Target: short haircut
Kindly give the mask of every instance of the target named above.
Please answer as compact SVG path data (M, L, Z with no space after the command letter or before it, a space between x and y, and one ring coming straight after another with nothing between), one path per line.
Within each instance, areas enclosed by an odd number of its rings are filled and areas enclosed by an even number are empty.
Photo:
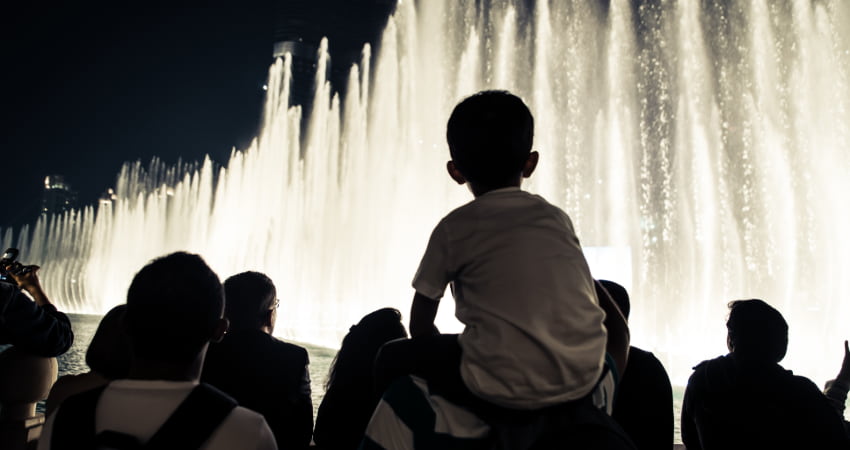
M619 284L615 282L607 280L599 280L599 282L609 294L611 298L617 305L625 318L628 319L630 311L630 299L627 290Z
M507 186L522 170L533 145L534 123L532 114L520 98L506 91L490 91L480 92L464 99L454 109L447 123L447 139L452 159L456 167L469 182L493 188Z
M195 358L214 334L223 313L224 295L219 279L199 255L177 252L154 260L140 270L132 280L127 296L126 326L134 352L134 356L152 361L188 362Z
M230 322L231 329L258 329L261 324L262 316L273 307L276 296L276 288L271 279L263 273L248 271L231 276L225 280L224 285L226 302L225 315Z
M112 308L101 320L86 352L85 359L87 365L94 371L108 379L126 378L130 370L131 360L131 346L125 328L126 303Z
M788 336L788 325L781 313L763 301L758 299L732 301L729 305L730 313L727 322L728 335L735 354L745 359L777 363L783 359L787 350Z

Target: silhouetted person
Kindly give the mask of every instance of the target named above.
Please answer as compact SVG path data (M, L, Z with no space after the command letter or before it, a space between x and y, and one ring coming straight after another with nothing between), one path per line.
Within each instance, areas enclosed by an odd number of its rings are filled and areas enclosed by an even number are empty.
M281 341L272 336L277 316L278 303L275 285L266 275L256 272L244 272L225 279L226 315L230 322L230 329L221 341L210 346L201 379L222 390L236 399L240 405L258 412L263 415L273 432L280 449L301 449L309 446L312 434L313 416L307 351L302 347Z
M68 317L53 306L41 287L37 274L39 266L24 266L20 262L12 261L4 256L0 273L11 278L0 281L0 344L13 344L0 354L0 449L34 448L45 418L44 414L36 413L36 403L46 398L51 385L56 381L59 366L56 356L65 353L73 343L73 334ZM32 298L27 297L26 291Z
M850 443L845 435L842 422L815 384L805 377L796 376L778 364L785 356L788 340L788 325L778 311L760 299L732 301L727 325L729 354L703 362L696 366L687 386L683 403L681 429L683 442L688 450L780 449L846 449Z
M36 356L51 357L63 354L72 346L74 336L69 318L52 304L41 286L37 274L39 266L24 266L16 262L5 268L18 285L0 281L0 344L10 344L18 347L19 351ZM23 291L29 292L33 299L28 298Z
M154 260L137 273L128 289L125 328L132 346L131 369L127 379L115 380L105 387L68 397L47 420L38 449L124 448L147 444L150 448L253 449L276 449L274 438L262 415L237 405L232 398L198 380L209 342L220 339L228 329L224 316L224 295L219 279L200 256L179 252Z
M393 308L382 308L363 317L356 325L352 326L344 338L330 369L325 395L318 410L313 438L315 443L323 450L353 450L357 448L363 437L365 429L380 398L380 394L373 391L374 383L373 364L379 348L388 341L407 337L407 332L401 320L401 313Z
M842 420L848 436L850 436L850 423L844 419L844 414L848 392L850 389L850 348L846 339L844 342L844 356L840 370L836 378L828 381L825 386L824 394L833 408Z
M85 360L90 369L89 372L73 375L65 375L59 378L50 390L45 406L46 414L52 413L64 399L72 395L103 386L116 379L126 378L129 374L131 361L131 347L124 329L124 321L126 310L126 304L122 304L112 308L101 320L89 346L86 352Z
M569 407L595 409L591 395L606 373L606 338L605 315L597 298L595 284L569 217L563 210L520 188L523 179L533 175L540 155L532 149L535 121L523 100L505 91L482 91L465 99L454 108L448 121L446 133L451 159L447 164L448 175L459 184L468 186L475 199L444 216L433 231L413 281L414 294L410 322L411 340L388 343L377 357L377 372L383 379L378 386L385 386L399 375L414 374L425 378L433 392L486 416L489 406L515 411L538 411L574 403ZM434 321L442 296L451 284L457 318L466 326L460 336L435 333ZM617 367L625 366L628 341L624 319L619 315L625 343L615 357ZM600 414L598 409L587 414Z
M667 373L660 361L650 352L631 346L628 355L627 369L621 377L614 402L613 417L632 439L639 450L666 449L672 448L674 436L674 423L672 386ZM627 290L617 283L607 280L599 280L627 319L630 312L630 300Z

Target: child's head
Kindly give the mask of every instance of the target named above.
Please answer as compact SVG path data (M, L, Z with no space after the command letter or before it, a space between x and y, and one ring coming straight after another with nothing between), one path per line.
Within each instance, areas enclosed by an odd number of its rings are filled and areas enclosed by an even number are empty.
M488 190L517 185L522 176L528 176L534 167L525 172L530 159L534 130L534 121L529 109L520 98L506 91L491 91L481 91L465 99L456 106L448 120L447 129L447 139L452 159L449 168L450 173L456 181L463 182L452 173L453 167L461 175L463 180ZM536 163L536 153L534 153L534 163Z

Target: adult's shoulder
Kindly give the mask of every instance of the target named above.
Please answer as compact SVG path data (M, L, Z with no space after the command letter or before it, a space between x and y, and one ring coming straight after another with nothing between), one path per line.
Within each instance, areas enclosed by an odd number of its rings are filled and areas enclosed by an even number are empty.
M817 385L807 377L793 374L790 370L785 371L787 382L791 388L804 395L817 397L818 398L825 397Z
M645 372L651 372L655 376L654 374L662 374L666 379L667 375L666 370L660 360L651 352L632 346L629 351L628 363L627 367L636 367Z
M693 371L689 378L687 387L689 388L693 385L704 382L710 371L713 371L721 367L725 367L729 362L728 356L720 356L715 358L701 361L693 367Z
M266 421L262 415L244 407L236 406L211 438L211 448L219 449L233 448L256 449L270 449L277 448L274 437Z
M284 355L289 355L293 358L297 358L308 359L308 352L306 348L302 346L288 342L282 340L271 336L270 344L274 349L275 352Z

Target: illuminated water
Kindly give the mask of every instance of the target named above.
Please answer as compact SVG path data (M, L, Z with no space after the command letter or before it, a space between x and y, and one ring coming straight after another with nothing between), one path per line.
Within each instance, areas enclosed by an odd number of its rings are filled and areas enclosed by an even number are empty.
M222 277L247 269L266 271L277 283L283 303L278 327L282 336L333 347L352 323L371 310L392 304L407 312L412 292L409 284L432 227L448 211L471 198L445 175L444 121L459 98L483 88L507 88L526 98L537 119L536 149L542 154L539 170L526 187L564 208L572 217L584 246L612 248L616 256L593 264L594 274L619 279L632 290L632 342L655 352L681 385L697 361L724 353L726 303L734 298L762 297L780 309L791 324L791 347L785 365L821 383L838 369L850 308L842 295L850 289L850 213L846 197L850 189L848 139L850 2L839 0L744 0L662 1L635 8L626 0L603 2L539 2L531 12L518 1L404 1L388 25L376 65L353 69L347 99L330 98L330 87L322 82L307 136L299 136L300 108L288 108L288 65L283 60L271 68L269 97L261 134L249 149L235 152L224 168L208 162L180 167L129 162L116 179L117 200L61 217L45 218L19 234L0 233L3 245L16 244L26 260L42 264L45 288L64 310L101 313L122 300L133 273L152 257L180 249L201 253ZM450 299L440 310L443 330L457 330Z

